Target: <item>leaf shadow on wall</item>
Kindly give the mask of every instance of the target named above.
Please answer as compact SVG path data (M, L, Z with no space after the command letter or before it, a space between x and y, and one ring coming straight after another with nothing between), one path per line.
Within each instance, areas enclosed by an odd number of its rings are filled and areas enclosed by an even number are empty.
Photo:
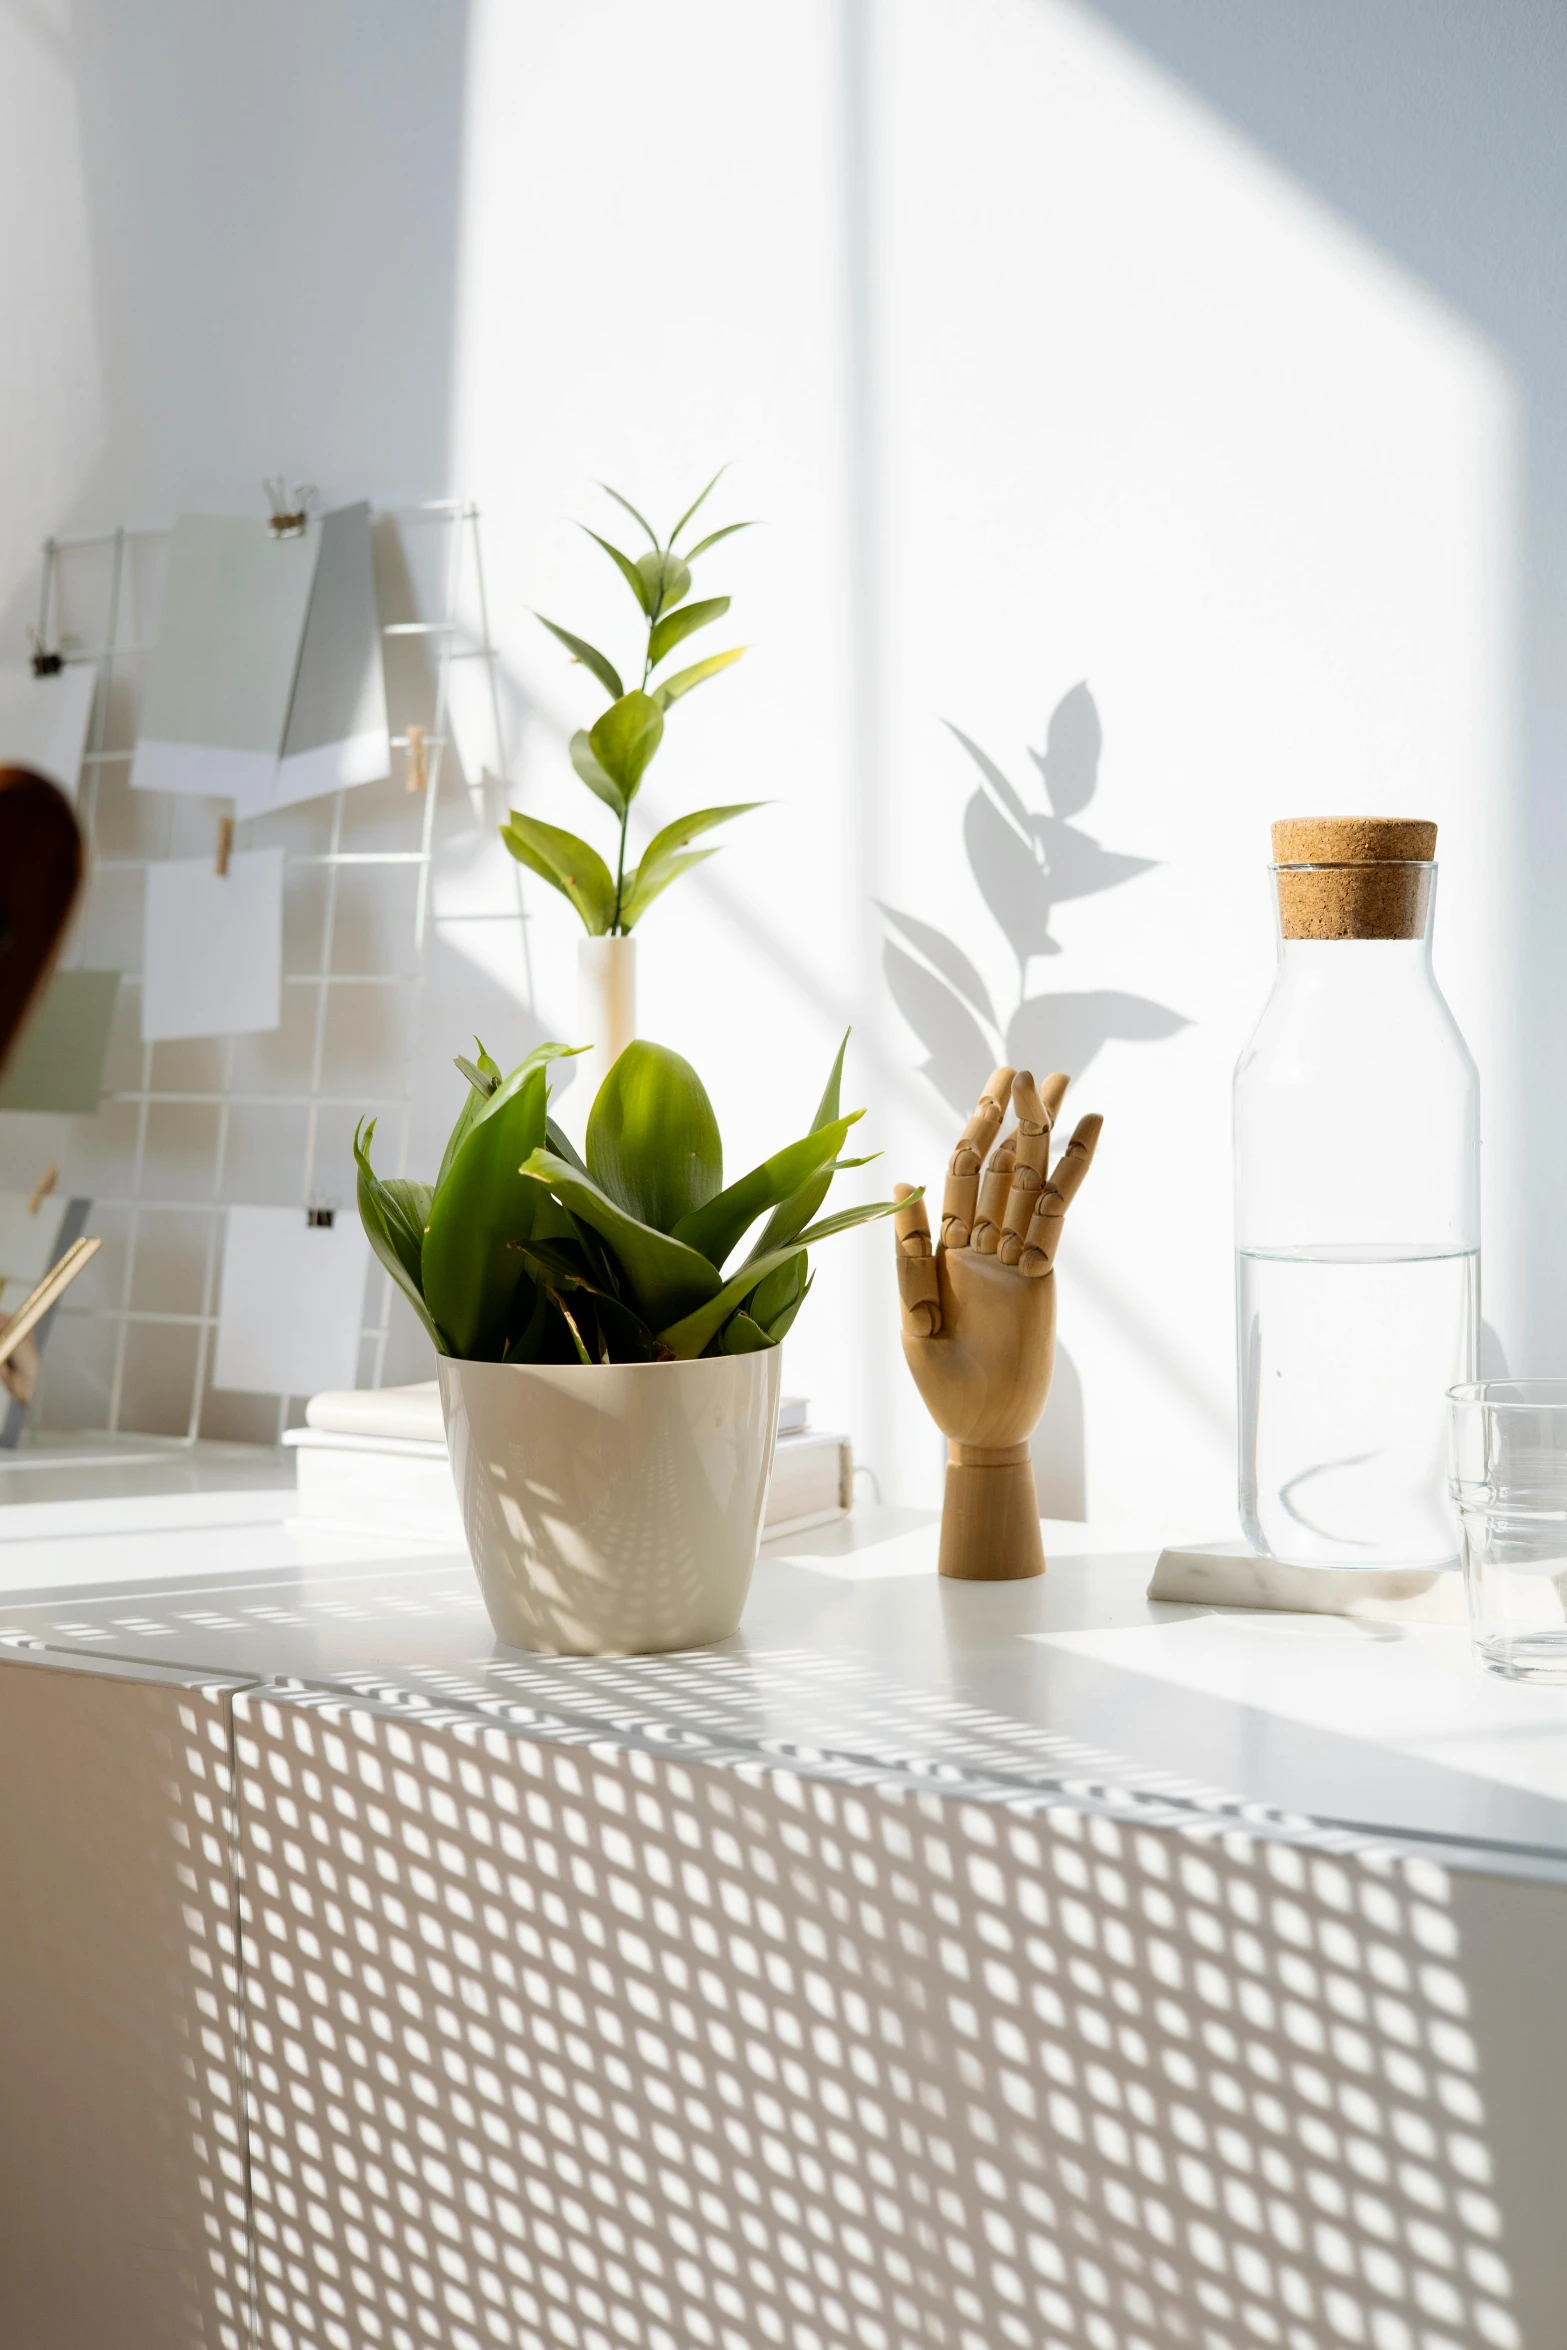
M1058 906L1109 891L1152 869L1156 861L1107 849L1077 823L1098 788L1103 732L1096 704L1085 681L1065 693L1049 719L1044 748L1028 754L1036 773L1021 791L982 748L949 720L950 730L975 764L980 780L963 809L962 832L969 870L1017 965L1017 1001L1003 1013L970 954L954 939L924 920L881 902L879 908L891 932L883 947L883 968L896 1005L926 1051L922 1071L955 1114L967 1118L988 1070L1000 1064L1042 1072L1064 1070L1078 1083L1107 1042L1162 1042L1190 1023L1182 1014L1145 996L1109 989L1035 988L1034 966L1065 951L1051 928ZM1086 1508L1082 1398L1076 1367L1059 1347L1053 1399L1034 1440L1036 1481L1045 1515L1080 1517Z

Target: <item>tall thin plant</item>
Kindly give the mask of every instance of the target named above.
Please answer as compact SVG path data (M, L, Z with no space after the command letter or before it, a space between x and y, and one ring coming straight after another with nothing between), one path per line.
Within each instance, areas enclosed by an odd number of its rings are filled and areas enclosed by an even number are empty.
M589 935L627 936L655 899L676 879L717 852L715 847L691 849L691 841L761 803L741 803L697 810L674 820L655 835L632 870L627 870L628 823L632 802L663 738L666 713L673 704L741 659L745 647L734 647L659 678L654 675L689 637L727 615L731 599L724 594L688 602L694 563L715 545L751 524L730 522L681 551L679 540L723 474L720 468L663 542L643 516L620 492L601 485L649 537L649 550L633 558L588 526L582 526L620 572L645 622L640 681L628 691L620 671L600 649L543 614L535 615L611 698L594 726L574 732L568 748L577 775L618 821L618 848L614 873L592 845L570 832L514 810L500 834L511 854L572 903Z

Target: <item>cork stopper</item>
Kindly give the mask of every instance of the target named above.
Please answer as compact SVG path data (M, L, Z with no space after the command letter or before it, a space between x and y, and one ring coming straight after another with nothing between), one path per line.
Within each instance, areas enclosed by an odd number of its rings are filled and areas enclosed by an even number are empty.
M1413 819L1334 817L1279 820L1272 829L1282 933L1285 939L1418 939L1425 933L1437 832L1435 823Z

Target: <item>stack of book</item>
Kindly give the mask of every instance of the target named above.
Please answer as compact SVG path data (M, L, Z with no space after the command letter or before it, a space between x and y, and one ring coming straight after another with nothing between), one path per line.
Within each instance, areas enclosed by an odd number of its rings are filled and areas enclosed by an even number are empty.
M326 1392L309 1400L305 1427L287 1430L282 1442L295 1452L300 1519L466 1546L451 1471L438 1390L433 1382L396 1388ZM762 1540L771 1541L835 1521L848 1512L852 1501L852 1453L848 1437L810 1429L807 1401L787 1396L780 1403L778 1436Z

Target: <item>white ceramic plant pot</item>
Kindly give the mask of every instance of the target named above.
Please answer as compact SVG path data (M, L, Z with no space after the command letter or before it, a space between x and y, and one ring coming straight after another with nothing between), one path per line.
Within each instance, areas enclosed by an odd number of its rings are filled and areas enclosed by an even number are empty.
M439 1378L452 1466L471 1555L492 1624L503 1642L557 1654L647 1653L701 1646L727 1637L738 1627L758 1549L776 1431L781 1355L773 1348L744 1355L659 1364L507 1365L440 1359Z
M637 1033L637 943L635 937L582 937L578 942L577 1027L570 1041L591 1048L572 1061L572 1084L562 1099L561 1115L567 1131L580 1145L584 1139L588 1112L605 1074Z

